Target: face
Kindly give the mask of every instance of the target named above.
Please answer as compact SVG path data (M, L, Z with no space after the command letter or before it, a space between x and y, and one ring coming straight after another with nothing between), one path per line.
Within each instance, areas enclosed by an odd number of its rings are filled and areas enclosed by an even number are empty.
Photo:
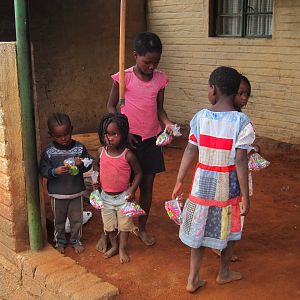
M240 84L240 86L237 94L234 101L235 101L235 105L240 108L242 108L246 106L250 95L249 94L249 87L247 83L243 79Z
M120 144L122 139L120 131L116 123L113 122L108 125L107 130L105 137L105 141L107 146L113 148L117 148Z
M152 75L154 70L156 69L160 61L161 53L154 52L152 53L148 52L143 56L140 55L135 52L134 51L134 55L136 62L137 67L139 72L144 75Z
M54 141L61 145L66 146L70 144L72 140L71 141L72 133L72 126L68 125L63 125L61 126L57 126L53 127L50 133L51 137L55 140Z

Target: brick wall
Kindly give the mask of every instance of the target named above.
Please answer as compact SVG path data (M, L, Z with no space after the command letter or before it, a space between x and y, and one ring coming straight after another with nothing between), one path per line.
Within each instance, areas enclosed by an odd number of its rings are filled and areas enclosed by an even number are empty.
M300 2L296 0L274 0L273 35L271 39L224 38L208 37L208 20L209 5L208 0L148 0L148 29L160 35L164 47L162 59L159 67L167 73L171 82L166 91L166 108L171 119L186 125L196 111L208 105L207 96L207 84L209 75L214 68L221 65L233 66L248 77L252 84L252 96L245 112L251 117L258 135L264 136L286 142L298 144L300 140L300 73Z
M14 263L14 253L28 248L27 225L27 218L25 202L25 188L24 179L25 177L23 163L21 126L20 105L18 90L16 63L16 54L15 43L0 43L0 64L1 68L0 77L0 254Z

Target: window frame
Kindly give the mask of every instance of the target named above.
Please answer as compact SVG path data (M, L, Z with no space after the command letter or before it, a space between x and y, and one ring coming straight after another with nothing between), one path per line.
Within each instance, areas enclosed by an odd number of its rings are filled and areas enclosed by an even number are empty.
M218 6L219 0L209 0L209 37L232 38L249 38L247 39L256 38L272 38L273 17L274 13L274 0L272 0L272 12L257 12L251 13L247 12L248 4L248 0L241 0L241 14L218 14ZM271 15L271 34L267 35L246 35L247 27L247 16L252 16L260 16ZM222 16L241 16L241 23L240 34L234 34L236 35L228 34L222 34L218 33L219 24L219 20L220 20Z

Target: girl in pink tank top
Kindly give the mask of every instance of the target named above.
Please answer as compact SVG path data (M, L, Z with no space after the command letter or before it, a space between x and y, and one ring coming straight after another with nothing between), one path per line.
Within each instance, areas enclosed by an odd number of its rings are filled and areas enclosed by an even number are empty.
M129 262L129 258L127 248L128 236L129 232L135 229L132 219L121 214L120 210L126 201L133 201L135 198L135 193L142 177L141 169L137 160L133 152L126 147L128 139L129 127L128 121L125 115L118 113L110 113L102 118L99 128L99 138L103 147L100 150L99 161L100 165L100 177L101 196L104 205L101 211L104 227L104 231L108 234L111 245L109 250L105 249L103 257L108 258L119 253L121 263ZM133 175L133 179L130 183L131 172Z

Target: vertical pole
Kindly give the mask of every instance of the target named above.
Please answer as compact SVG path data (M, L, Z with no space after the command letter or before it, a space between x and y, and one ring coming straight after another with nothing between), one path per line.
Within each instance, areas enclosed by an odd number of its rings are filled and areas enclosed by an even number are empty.
M126 0L121 0L120 9L120 30L119 51L119 103L120 107L124 106L125 104L125 95L124 97L125 89L125 71L124 73L125 65L125 43L126 15Z
M40 213L39 186L38 183L38 173L37 158L35 125L32 83L32 75L29 32L28 17L28 0L14 0L16 35L18 76L21 105L22 132L23 150L25 169L25 178L26 200L28 216L28 224L29 232L30 248L35 251L41 249L43 245L42 236Z

